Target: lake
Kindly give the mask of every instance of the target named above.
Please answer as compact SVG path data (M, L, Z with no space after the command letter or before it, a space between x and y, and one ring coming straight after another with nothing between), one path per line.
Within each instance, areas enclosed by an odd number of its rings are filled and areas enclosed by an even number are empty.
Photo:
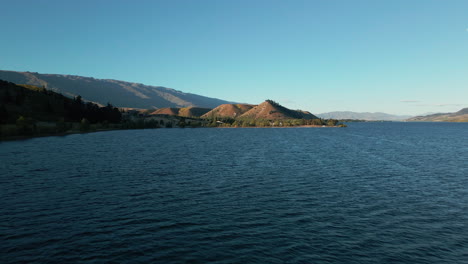
M266 128L210 129L164 129L116 131L41 138L0 143L0 263L412 263L468 263L468 123L350 123L347 128Z

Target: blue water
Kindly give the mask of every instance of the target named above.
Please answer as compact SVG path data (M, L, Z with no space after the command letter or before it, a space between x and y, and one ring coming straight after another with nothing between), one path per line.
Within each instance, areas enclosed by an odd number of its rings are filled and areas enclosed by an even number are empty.
M348 128L206 129L166 129L117 131L43 138L0 143L0 263L412 263L468 263L468 124L436 123L351 123Z

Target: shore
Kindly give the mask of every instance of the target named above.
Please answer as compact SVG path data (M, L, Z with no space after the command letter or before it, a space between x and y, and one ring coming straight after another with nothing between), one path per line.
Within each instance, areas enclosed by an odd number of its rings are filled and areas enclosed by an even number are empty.
M65 136L75 134L86 134L91 133L112 131L119 130L149 129L162 129L160 128L129 128L115 127L113 128L105 128L93 129L85 131L79 130L71 130L63 132L53 132L39 133L27 135L6 135L0 134L0 142L4 141L8 141L23 140L42 137ZM233 129L240 128L328 128L347 127L345 126L334 126L312 125L302 125L300 126L271 126L267 127L263 126L247 127L225 127L221 126L215 127L192 127L188 126L184 127L174 127L177 128L185 129L196 128L224 128L222 129L229 128Z

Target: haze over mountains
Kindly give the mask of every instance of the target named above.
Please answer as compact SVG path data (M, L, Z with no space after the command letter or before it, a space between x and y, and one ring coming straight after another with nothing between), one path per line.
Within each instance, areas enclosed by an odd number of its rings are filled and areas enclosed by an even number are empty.
M209 108L213 108L222 104L231 103L227 101L189 93L186 93L172 89L159 86L153 86L116 80L102 79L97 79L90 77L86 77L70 75L48 74L42 74L30 72L0 71L0 79L18 84L25 84L39 86L62 94L70 97L74 97L79 95L85 100L105 105L110 102L115 106L122 107L142 108L145 109L171 107L189 107L193 106Z
M412 116L406 115L395 115L379 112L372 113L368 112L362 112L340 111L333 111L335 112L330 112L318 114L319 117L327 119L331 118L336 119L342 120L349 119L359 120L374 121L402 121L411 117Z
M468 108L464 108L459 111L454 113L440 113L423 116L418 116L411 118L407 119L407 121L412 121L433 122L468 122Z

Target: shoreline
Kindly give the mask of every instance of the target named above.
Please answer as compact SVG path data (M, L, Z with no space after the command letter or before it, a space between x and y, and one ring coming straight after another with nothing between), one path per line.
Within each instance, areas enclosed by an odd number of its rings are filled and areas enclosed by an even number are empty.
M27 135L5 136L0 136L0 143L9 141L26 140L35 138L48 137L55 137L53 136L61 137L69 135L78 134L84 134L93 133L114 131L123 130L129 130L152 129L188 129L209 128L228 129L251 128L261 128L265 129L274 128L339 128L339 126L329 126L307 125L300 126L282 126L260 127L221 127L223 126L217 127L187 127L181 128L183 127L163 128L143 128L133 129L129 128L107 129L102 129L90 131L74 131L76 130L71 131L56 133L49 133L33 135Z
M32 135L27 135L7 136L0 136L0 143L4 141L9 141L26 140L35 138L48 137L52 137L56 136L59 137L76 134L86 134L91 133L104 132L120 130L132 130L130 129L99 129L101 130L85 131L71 131L56 133L48 133Z
M225 127L221 126L217 127L205 127L207 128L338 128L341 126L330 126L312 125L303 125L299 126L256 126L248 127L250 126L244 127ZM204 127L200 127L203 128L205 128Z

